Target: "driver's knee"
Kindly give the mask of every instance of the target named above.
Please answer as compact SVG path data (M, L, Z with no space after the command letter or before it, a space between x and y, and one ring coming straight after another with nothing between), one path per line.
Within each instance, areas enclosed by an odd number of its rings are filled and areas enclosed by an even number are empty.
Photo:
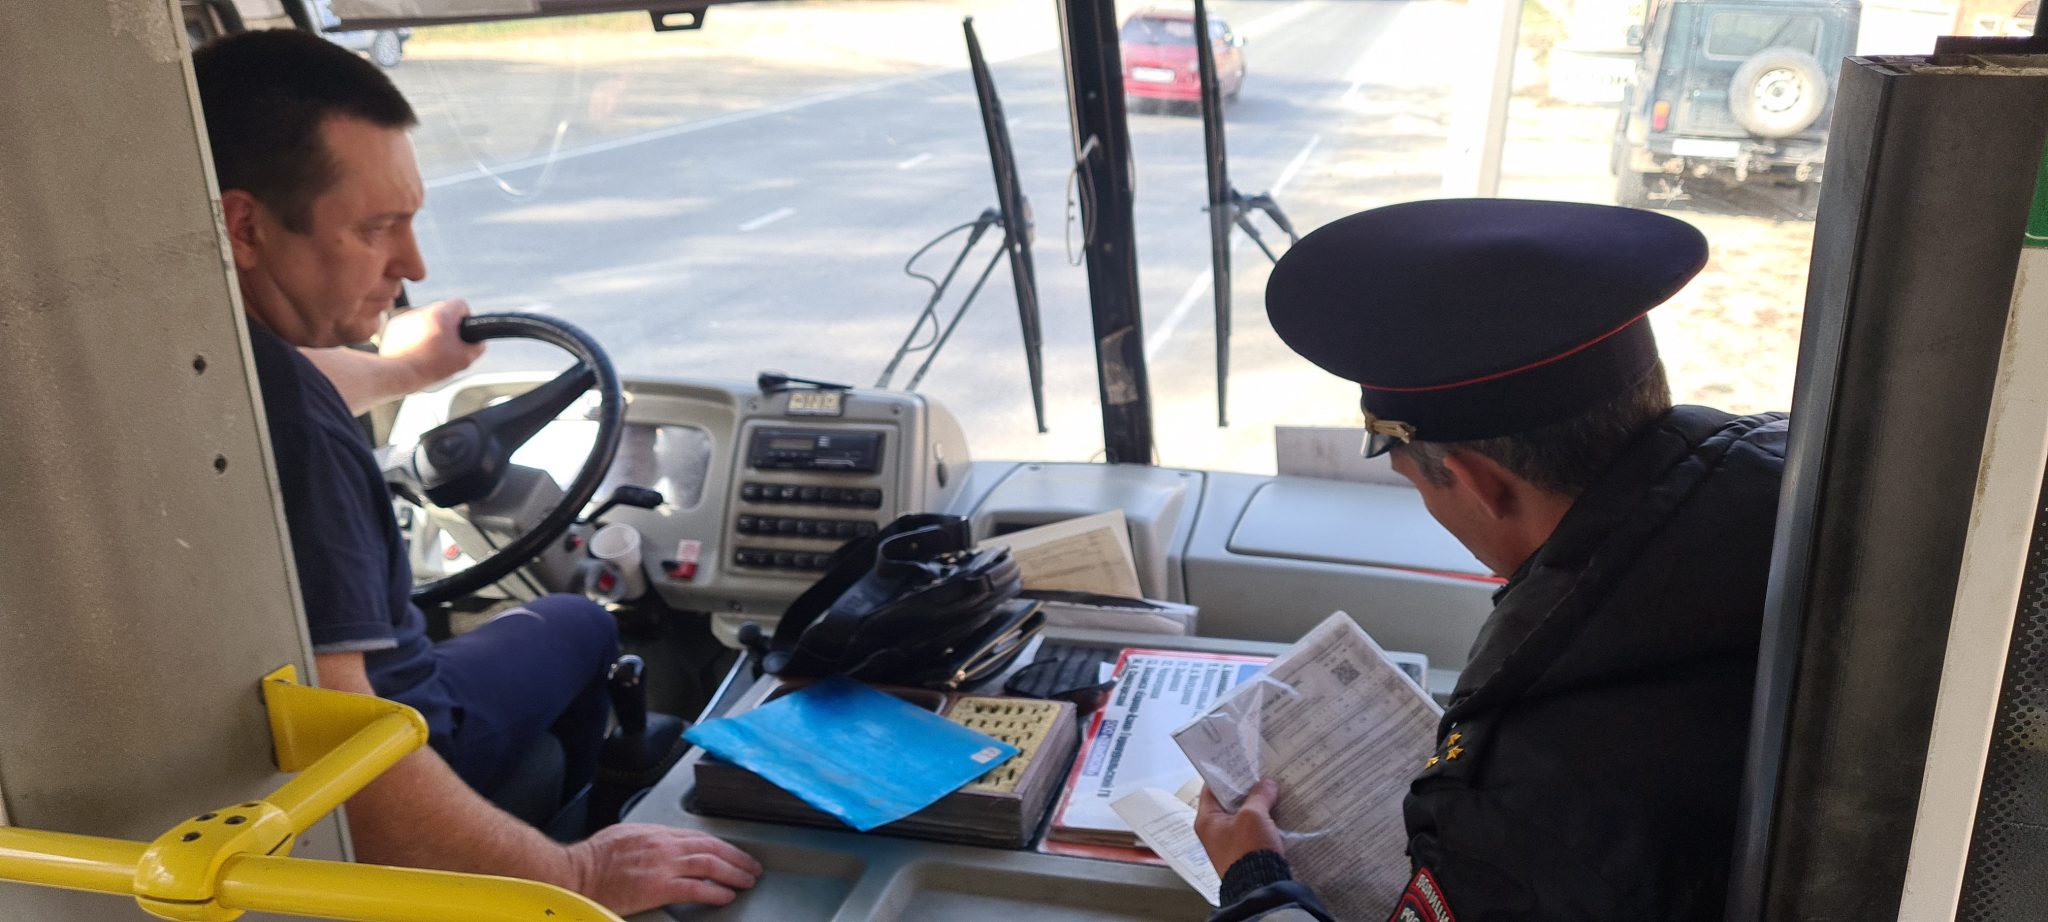
M549 641L565 654L590 664L592 671L602 674L619 655L619 634L616 618L599 604L583 596L568 594L554 594L530 601L521 607L539 617L545 626Z

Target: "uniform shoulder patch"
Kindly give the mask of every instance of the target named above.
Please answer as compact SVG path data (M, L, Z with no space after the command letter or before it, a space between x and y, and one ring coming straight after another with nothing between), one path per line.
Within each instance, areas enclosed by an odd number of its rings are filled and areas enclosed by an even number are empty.
M1425 867L1418 867L1410 882L1402 893L1389 922L1456 922L1447 898L1437 883L1432 873Z

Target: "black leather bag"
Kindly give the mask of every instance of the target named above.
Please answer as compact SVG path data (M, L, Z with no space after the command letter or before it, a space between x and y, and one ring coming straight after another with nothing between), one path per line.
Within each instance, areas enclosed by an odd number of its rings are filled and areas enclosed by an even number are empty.
M759 657L764 672L789 677L846 676L871 683L953 688L993 674L1013 658L1044 623L1033 602L1018 600L1022 577L1006 549L975 550L967 520L955 516L920 514L903 516L872 537L844 546L825 575L791 604L770 639L751 624L740 637Z

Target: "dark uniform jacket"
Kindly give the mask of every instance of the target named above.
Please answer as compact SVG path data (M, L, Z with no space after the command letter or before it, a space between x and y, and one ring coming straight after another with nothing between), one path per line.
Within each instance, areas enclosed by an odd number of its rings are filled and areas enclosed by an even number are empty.
M1679 407L1632 444L1598 483L1575 502L1554 533L1500 592L1439 728L1439 749L1413 783L1404 805L1414 877L1390 915L1397 922L1499 922L1503 920L1717 920L1722 918L1787 426L1782 414L1740 418L1701 407ZM1241 871L1212 922L1328 916L1304 886Z

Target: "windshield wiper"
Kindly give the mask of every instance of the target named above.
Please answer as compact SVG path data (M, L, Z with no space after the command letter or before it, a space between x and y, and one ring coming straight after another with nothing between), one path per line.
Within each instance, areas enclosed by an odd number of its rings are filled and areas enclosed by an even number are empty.
M1233 188L1228 177L1222 102L1205 0L1194 0L1194 11L1201 112L1203 120L1208 183L1207 207L1210 220L1215 319L1218 426L1227 426L1227 385L1230 351L1232 278L1230 252L1232 229L1240 226L1270 260L1278 259L1249 218L1253 211L1264 213L1293 243L1299 238L1278 202L1268 192L1248 197Z
M934 284L934 292L879 379L876 387L886 387L905 355L913 351L930 350L905 387L913 392L1002 256L1009 257L1037 429L1041 434L1047 432L1043 391L1042 332L1034 266L1030 250L1033 239L1030 206L1021 189L1006 120L970 17L962 22L975 87L988 144L999 206L984 211L974 222L951 229L912 255L905 272ZM967 256L983 234L992 227L1002 228L1002 248L988 263L948 323L939 327L936 306ZM965 245L941 281L934 281L911 270L910 264L945 237L963 229L970 230ZM934 326L930 343L913 345L927 322Z

